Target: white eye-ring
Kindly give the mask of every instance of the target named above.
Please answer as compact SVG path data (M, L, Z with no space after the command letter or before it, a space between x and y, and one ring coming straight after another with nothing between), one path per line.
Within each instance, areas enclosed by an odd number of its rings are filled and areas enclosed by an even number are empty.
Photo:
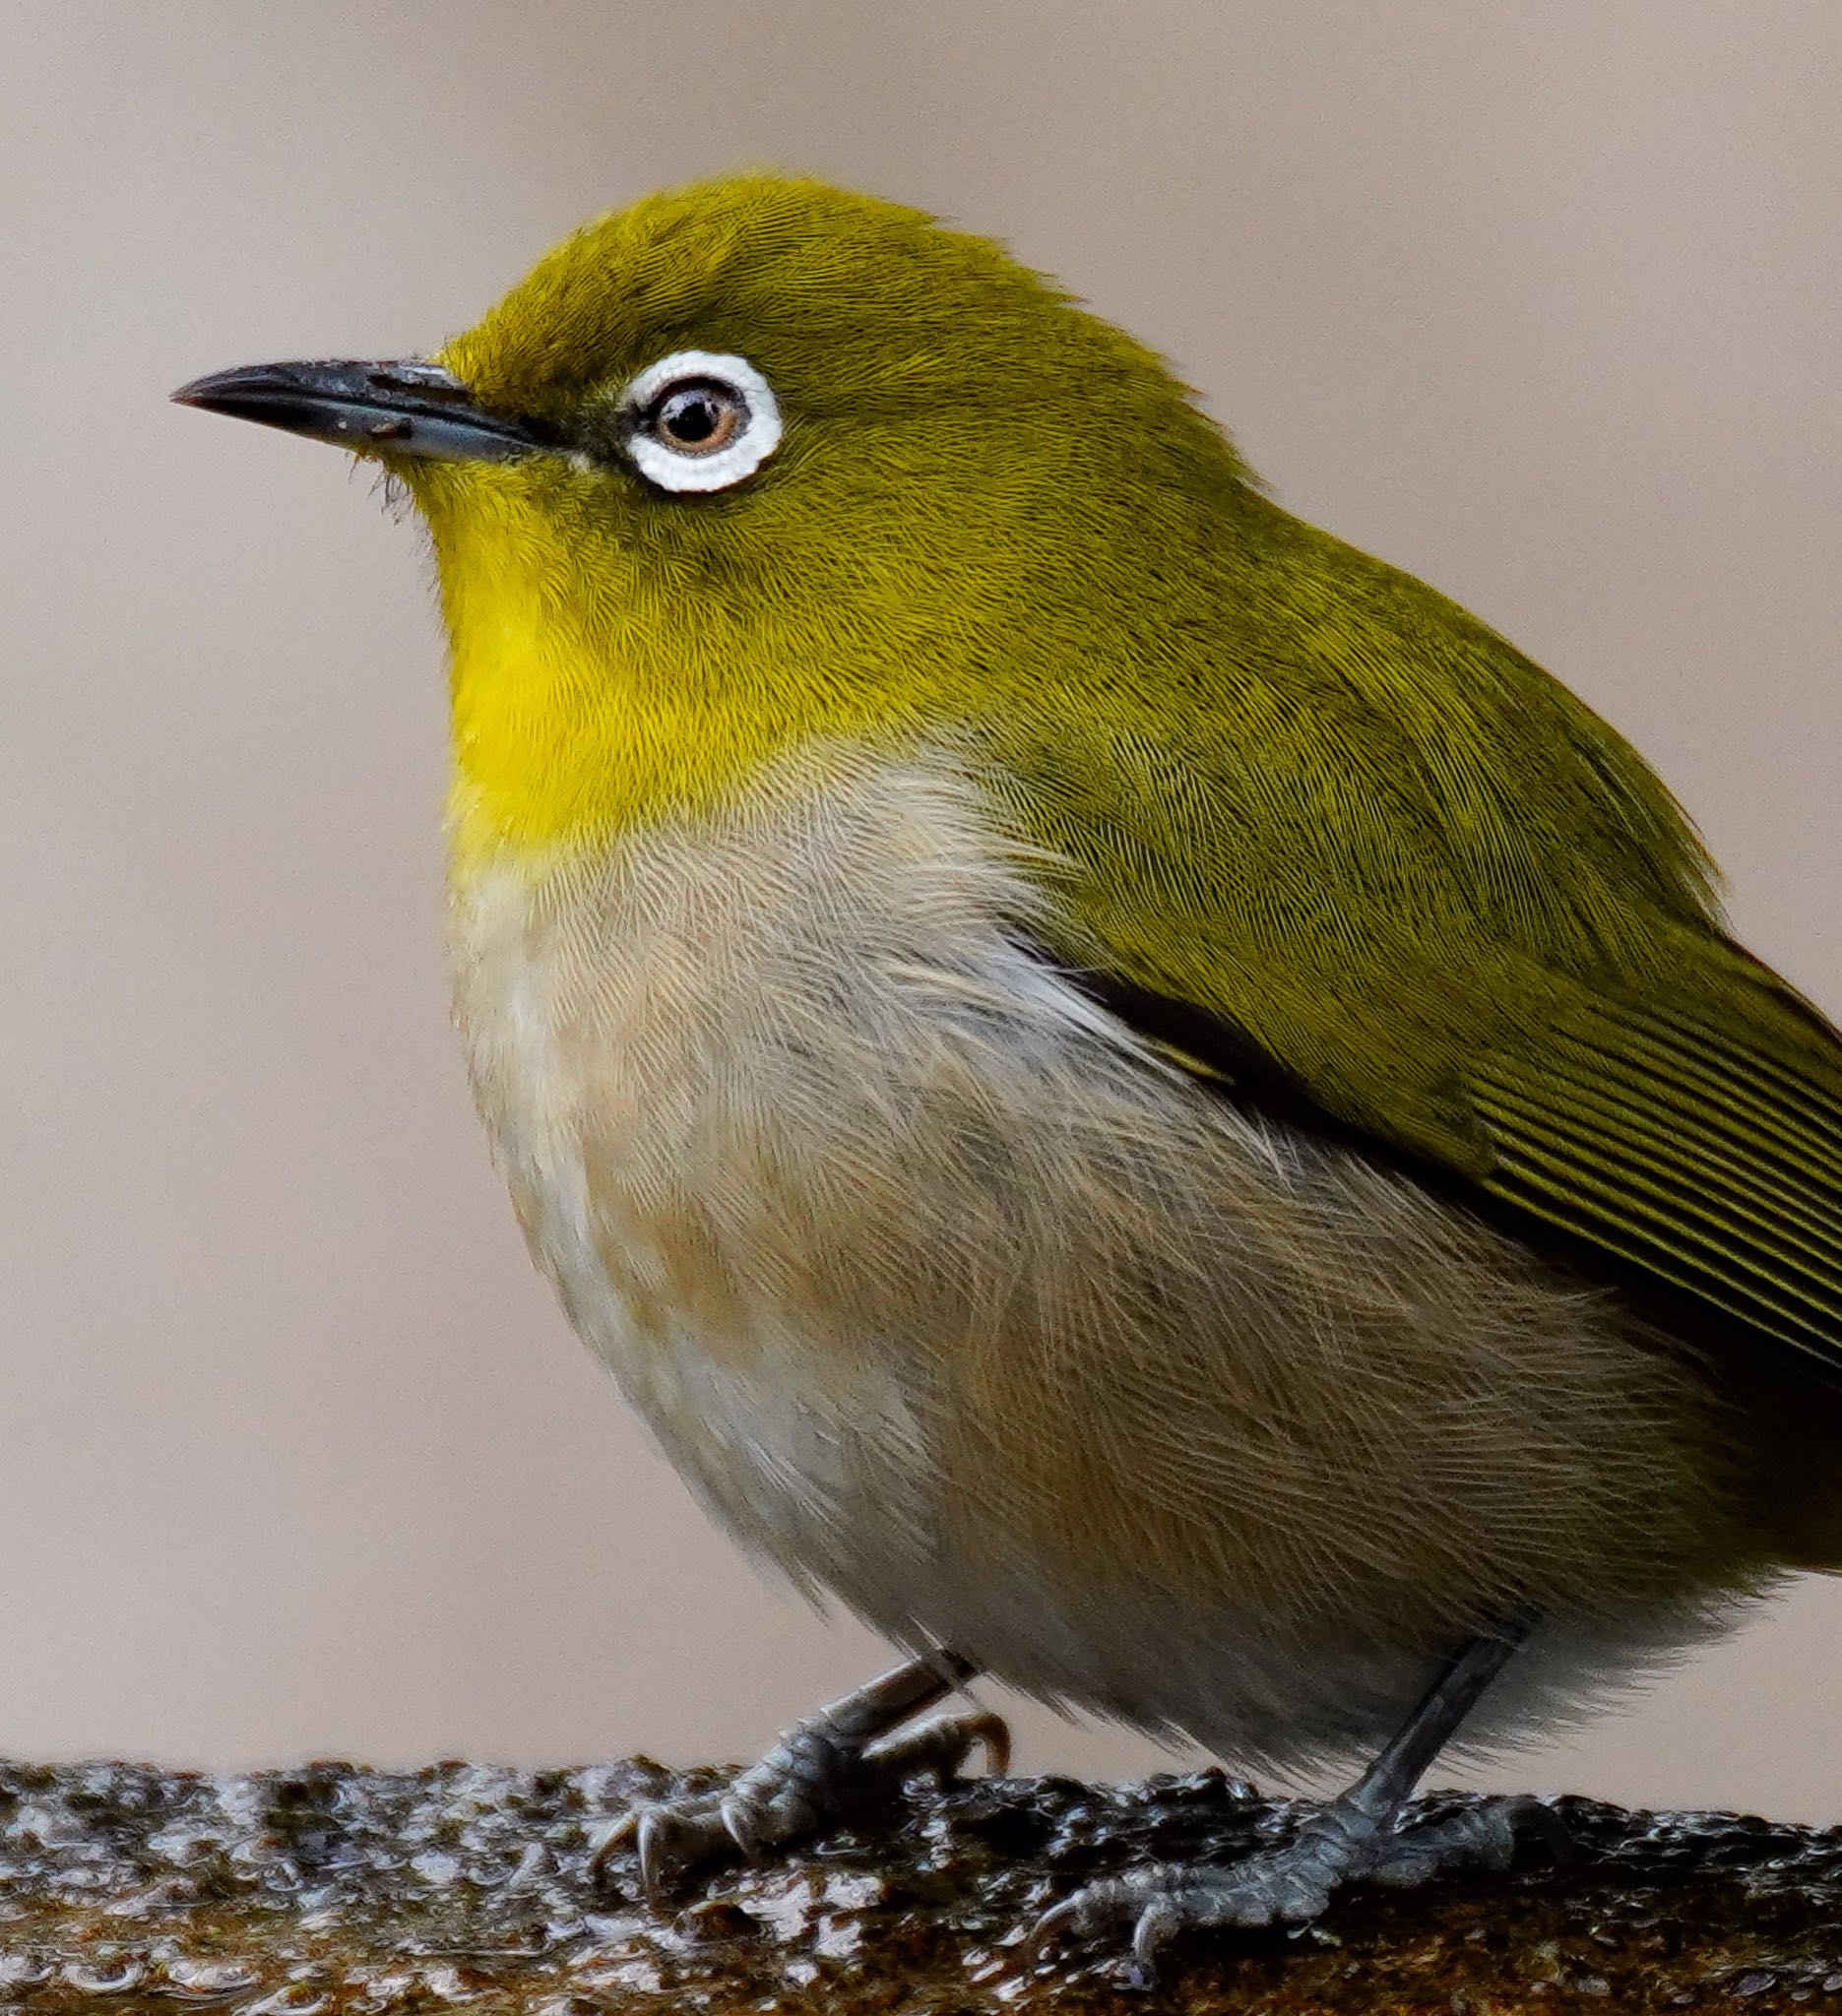
M628 387L621 402L627 420L626 450L639 472L660 487L676 492L709 492L729 487L754 472L779 444L783 427L777 403L767 381L743 357L691 350L667 355L641 372Z

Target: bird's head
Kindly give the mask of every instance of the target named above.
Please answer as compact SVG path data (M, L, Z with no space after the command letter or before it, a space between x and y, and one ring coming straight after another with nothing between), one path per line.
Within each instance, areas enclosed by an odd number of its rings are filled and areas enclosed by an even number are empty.
M947 230L920 213L805 180L747 174L652 197L566 239L474 328L425 360L262 366L220 373L182 389L182 402L276 424L381 460L406 483L432 534L453 651L457 846L464 855L593 842L632 821L709 802L800 743L891 744L1073 706L1066 687L1129 682L1134 656L1156 655L1211 570L1203 561L1246 480L1231 447L1155 357L985 240Z

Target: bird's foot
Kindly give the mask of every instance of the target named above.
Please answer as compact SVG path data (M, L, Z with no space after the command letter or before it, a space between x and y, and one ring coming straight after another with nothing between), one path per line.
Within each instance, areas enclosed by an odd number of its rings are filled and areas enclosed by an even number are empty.
M1456 1867L1507 1868L1523 1833L1537 1832L1558 1851L1565 1839L1553 1810L1535 1798L1513 1797L1483 1801L1446 1817L1405 1825L1400 1811L1378 1811L1357 1796L1348 1795L1316 1808L1287 1845L1230 1866L1160 1864L1090 1884L1041 1918L1033 1934L1038 1947L1064 1934L1086 1939L1128 1924L1138 1979L1149 1985L1160 1950L1175 1936L1192 1930L1307 1923L1324 1913L1334 1890L1354 1881L1411 1889Z
M944 1780L957 1774L975 1749L984 1748L988 1770L1001 1775L1009 1764L1008 1727L996 1715L973 1710L934 1716L906 1730L900 1726L972 1676L973 1668L950 1654L938 1654L893 1670L789 1729L763 1759L718 1791L636 1808L617 1823L594 1854L590 1872L599 1882L617 1854L630 1845L637 1851L641 1886L657 1902L674 1881L708 1860L739 1853L753 1860L894 1797L906 1783L925 1775Z

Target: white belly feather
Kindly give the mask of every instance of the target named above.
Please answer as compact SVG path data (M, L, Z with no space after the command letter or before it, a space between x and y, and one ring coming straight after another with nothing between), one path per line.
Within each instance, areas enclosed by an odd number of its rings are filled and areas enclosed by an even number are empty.
M941 1639L1032 1690L1152 1727L1184 1729L1240 1761L1286 1760L1371 1740L1462 1631L1514 1592L1543 1601L1563 1622L1500 1705L1540 1713L1682 1633L1687 1558L1724 1513L1713 1490L1683 1490L1683 1419L1701 1404L1664 1354L1623 1341L1606 1307L1431 1200L1352 1159L1266 1131L1143 1051L1014 935L1041 903L966 786L943 770L832 763L782 777L724 817L634 835L596 858L506 864L455 890L456 1000L477 1097L540 1266L701 1498L749 1545L900 1640Z

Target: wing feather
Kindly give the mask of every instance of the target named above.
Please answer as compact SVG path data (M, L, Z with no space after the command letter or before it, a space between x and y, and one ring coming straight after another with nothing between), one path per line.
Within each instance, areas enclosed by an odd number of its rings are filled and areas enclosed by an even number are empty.
M1809 1059L1634 1003L1596 999L1580 988L1568 1015L1548 1027L1541 1046L1485 1054L1464 1074L1465 1089L1492 1145L1484 1189L1594 1242L1754 1326L1842 1366L1842 1070L1816 1054Z
M1217 595L1157 631L1120 632L1112 661L1090 664L1086 635L1069 676L1044 679L991 728L1009 804L1062 910L1047 948L1065 965L1092 971L1097 996L1149 1039L1209 1069L1198 1083L1370 1154L1505 1221L1580 1253L1616 1257L1618 1278L1670 1284L1734 1321L1697 1328L1739 1353L1772 1338L1842 1370L1842 1039L1811 1006L1726 934L1712 861L1669 790L1614 729L1496 634L1426 587L1247 494L1238 497Z
M1702 947L1710 986L1739 980L1731 1031L1650 1004L1624 988L1548 973L1529 986L1514 1038L1470 1053L1454 1042L1444 1059L1459 1112L1450 1153L1423 1130L1392 1126L1385 1109L1357 1116L1313 1086L1302 1046L1292 1055L1255 1041L1238 1021L1101 970L1081 976L1099 1002L1215 1091L1449 1183L1545 1224L1842 1372L1842 1040L1784 985L1709 931ZM1482 1154L1458 1152L1458 1143L1482 1140Z

